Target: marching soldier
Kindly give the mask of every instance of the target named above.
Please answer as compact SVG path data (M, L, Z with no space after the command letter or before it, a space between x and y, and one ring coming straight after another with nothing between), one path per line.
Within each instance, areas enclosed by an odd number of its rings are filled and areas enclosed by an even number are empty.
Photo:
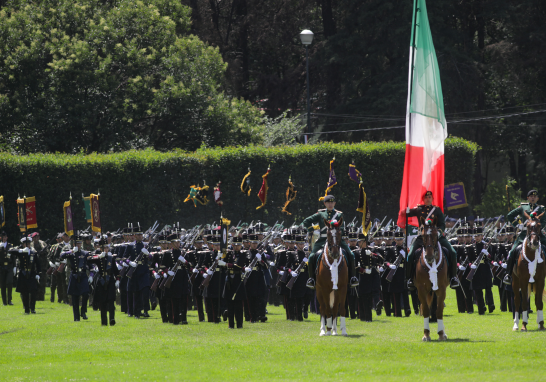
M307 263L308 261L307 254L304 250L306 236L300 234L296 234L295 239L297 250L293 251L287 252L288 260L287 264L288 272L290 272L291 277L296 279L290 291L289 306L297 321L303 321L303 312L305 305L305 298L308 288L306 288L306 283L309 277ZM301 263L301 268L297 271L300 266Z
M206 310L208 322L220 323L220 317L223 312L221 295L224 288L225 280L222 270L226 266L226 262L222 258L222 254L220 251L220 236L218 230L213 230L214 234L207 241L212 245L213 249L205 254L204 265L206 270L202 277L206 278L211 277L209 284L204 290L203 294L206 299ZM216 264L216 268L212 267Z
M180 240L176 232L167 239L171 241L172 248L169 254L164 254L162 261L162 266L164 266L168 276L172 277L172 281L170 287L165 289L165 297L171 301L173 320L174 325L182 324L187 326L187 300L190 289L190 285L188 281L188 276L187 267L191 266L184 257L180 248Z
M314 231L313 225L319 225L319 230L320 238L318 238L314 244L309 257L308 268L310 277L307 283L307 287L314 289L315 285L316 252L324 246L327 238L324 221L339 221L343 218L343 214L341 211L335 210L336 201L333 195L327 195L323 200L326 208L320 210L315 214L306 218L301 224L307 229L309 235L313 235ZM354 255L348 246L346 242L342 240L341 245L349 267L350 286L355 288L358 284L358 280L355 276L355 266Z
M167 296L168 290L162 285L168 277L167 273L168 269L163 263L164 257L172 256L171 243L168 239L168 235L160 235L158 238L160 247L159 250L153 253L152 264L158 265L152 272L152 276L155 279L156 287L155 295L159 305L162 322L165 323L174 322L172 315L172 308L169 297Z
M470 269L476 269L476 272L472 281L472 288L475 292L478 308L479 315L484 315L486 310L485 306L487 302L489 313L493 312L495 308L492 291L491 289L493 285L492 280L493 277L490 266L491 260L491 255L486 248L487 243L483 242L483 227L479 226L474 229L475 241L473 255L470 259L472 262ZM485 302L484 299L484 294L483 290L485 290ZM481 224L480 222L476 222L477 225ZM480 260L480 254L482 255Z
M457 275L457 254L445 236L445 218L443 213L439 207L433 205L433 196L431 191L427 191L423 197L424 201L424 205L418 205L416 208L401 212L402 216L415 217L427 219L436 216L437 220L437 227L440 234L438 241L442 247L447 248L449 257L448 260L449 265L448 270L450 280L450 287L453 289L457 288L460 284ZM416 250L423 246L423 239L421 233L415 240L412 245L407 260L408 266L406 270L406 277L408 280L408 287L410 290L415 288L413 283L413 279L415 272L415 262L414 255Z
M458 277L461 281L460 282L460 287L456 289L456 296L458 311L459 313L463 313L467 312L467 306L466 297L467 293L471 293L470 289L470 285L467 280L462 277L464 273L468 264L468 259L467 252L465 249L466 243L464 237L466 233L466 228L458 228L456 233L457 235L457 243L452 245L457 253L457 257Z
M116 325L115 316L115 308L116 290L120 284L117 278L119 275L119 270L116 265L115 260L115 256L110 251L106 239L102 238L99 242L101 249L100 253L87 259L89 263L97 265L99 272L95 275L96 281L94 296L94 300L98 303L101 315L101 324L106 327L109 321L110 326Z
M511 275L514 264L517 258L518 246L523 243L527 233L527 229L525 223L527 219L524 214L525 213L536 216L543 214L540 219L540 223L543 228L546 226L546 215L544 206L537 204L539 199L538 194L536 190L530 190L527 195L528 203L521 203L520 207L513 210L508 213L506 218L513 226L518 228L519 234L514 242L509 254L507 264L507 273L503 281L507 285L512 285L512 279ZM546 237L542 231L540 235L540 239L542 246L546 245Z
M21 240L22 244L20 250L12 249L11 254L17 254L19 261L19 276L17 279L17 283L16 292L20 293L26 315L30 313L35 314L35 310L36 298L39 287L40 273L40 262L36 252L30 247L31 239L25 236Z
M51 292L50 301L54 303L55 297L55 291L57 291L57 299L58 303L63 303L68 304L68 297L66 292L67 288L66 277L66 267L67 261L60 257L64 247L68 245L70 249L70 237L64 232L59 234L60 238L59 243L53 246L49 252L48 257L49 265L54 268L51 277Z
M150 282L148 261L149 259L149 253L143 240L143 233L141 232L139 227L137 232L133 232L135 238L134 251L130 256L128 264L135 269L135 270L128 282L128 291L131 291L133 296L133 313L135 318L139 319L142 317L149 318L148 309L149 311L149 304ZM131 302L129 299L129 305ZM142 312L144 308L144 314Z
M492 269L493 275L493 285L497 286L499 291L500 309L503 313L507 311L507 300L505 291L504 286L506 285L502 282L502 278L498 278L498 274L503 271L502 265L506 260L508 255L509 247L508 251L505 244L506 238L506 231L503 227L498 233L496 243L490 247L494 261L493 264L494 268Z
M351 288L347 288L346 307L346 317L350 317L352 319L356 319L358 316L358 303L357 292L356 288ZM354 254L358 248L357 244L358 238L358 233L350 231L347 235L349 247ZM356 256L355 258L355 264L356 262Z
M2 301L4 306L13 305L12 298L12 294L14 278L17 270L16 267L16 255L9 251L12 249L12 245L7 242L8 237L5 231L0 232L0 285Z
M372 310L375 310L377 315L380 315L383 304L380 296L381 290L381 285L380 274L377 267L384 262L383 258L379 255L371 251L368 247L368 238L361 231L358 236L358 244L359 248L355 253L358 266L358 272L360 276L358 291L358 297L360 316L360 321L372 322Z
M75 239L75 245L71 250L69 246L64 248L61 254L61 259L67 259L70 265L71 272L67 292L71 297L74 317L74 321L79 322L81 317L82 319L87 320L88 318L86 314L89 295L89 284L87 274L88 267L87 260L90 255L90 253L81 249L83 240L79 235ZM80 297L81 299L81 316L80 313Z
M37 295L37 301L44 301L45 297L46 281L47 281L46 274L48 262L47 260L48 248L47 244L44 241L40 240L40 234L37 232L33 232L30 236L32 240L31 246L37 253L40 263L40 267L41 271L40 276L39 289Z
M250 249L247 253L245 268L245 272L250 273L246 286L246 290L250 312L251 323L255 323L259 321L266 322L267 318L263 311L262 302L266 287L266 283L264 277L264 272L266 269L265 261L263 255L259 252L257 248L259 240L256 234L253 233L248 235L250 243ZM254 267L250 268L251 264L256 257L257 261Z
M187 260L192 266L192 273L190 281L191 283L191 297L193 298L193 302L197 309L199 322L205 322L205 317L203 307L203 291L199 288L203 280L203 267L204 255L202 254L203 246L203 238L200 234L194 242L194 247L186 252L185 256Z
M406 317L411 316L411 307L409 301L409 297L404 273L406 254L404 247L404 234L402 230L398 228L394 233L395 245L393 248L394 255L387 259L387 264L388 269L386 270L387 276L390 270L395 270L394 276L388 287L393 297L393 305L394 315L397 317L401 317L402 307L404 311ZM400 261L397 268L394 263L399 259Z
M294 321L295 319L290 308L289 299L290 294L290 290L286 287L286 283L289 278L289 272L287 266L288 260L287 249L283 246L277 250L276 267L278 275L277 282L277 294L282 296L283 302L283 306L285 310L286 315L286 319ZM285 243L296 241L292 234L288 233L283 236L283 238Z
M243 270L245 266L246 257L246 253L242 251L242 237L234 237L232 242L233 246L233 250L227 253L226 262L227 272L224 295L227 306L228 327L234 330L236 322L237 329L243 328L243 305L246 298L246 291L242 279L244 274Z

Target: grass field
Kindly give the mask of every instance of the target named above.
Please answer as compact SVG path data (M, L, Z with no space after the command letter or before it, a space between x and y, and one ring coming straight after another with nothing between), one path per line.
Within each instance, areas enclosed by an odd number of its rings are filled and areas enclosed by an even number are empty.
M434 334L432 343L421 343L423 321L421 317L398 318L374 315L374 323L347 320L348 337L319 337L319 318L313 314L303 323L285 321L283 307L269 306L269 321L264 324L244 324L243 330L228 330L227 323L217 324L199 323L195 311L189 311L188 326L177 326L162 324L157 310L152 312L152 319L134 320L118 312L116 327L101 327L99 312L89 311L89 321L73 322L71 307L57 303L37 302L37 315L24 315L19 295L14 293L14 306L0 307L0 379L8 381L31 380L105 380L186 381L213 380L217 381L238 380L248 381L267 380L332 380L336 381L375 380L469 380L492 381L541 380L546 372L546 333L536 331L536 314L530 316L529 333L512 332L511 314L497 310L483 316L456 313L455 292L449 290L444 324L450 341L440 344ZM431 324L431 332L436 332L436 324Z

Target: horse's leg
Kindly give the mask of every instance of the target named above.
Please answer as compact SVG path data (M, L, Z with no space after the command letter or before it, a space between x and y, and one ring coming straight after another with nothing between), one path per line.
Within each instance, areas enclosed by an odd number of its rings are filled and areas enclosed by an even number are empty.
M320 332L319 336L324 336L326 333L326 329L325 325L326 319L325 321L325 316L321 314L321 323Z
M521 279L520 278L521 294L522 317L522 324L521 331L527 331L528 318L529 302L529 296L528 291L529 285L528 281Z
M514 303L513 309L514 311L514 320L513 331L515 331L519 330L519 324L520 320L519 313L521 301L521 295L519 289L520 289L519 284L519 280L517 276L513 275L513 280L512 284Z
M423 316L424 322L424 335L422 339L423 342L427 342L431 341L430 334L429 320L430 312L430 308L427 301L428 297L424 285L419 285L418 293L419 299L421 303L421 312Z
M543 307L543 298L544 282L544 278L540 277L535 283L535 301L537 312L537 323L539 326L538 330L541 331L545 330L544 324Z
M442 285L436 293L437 299L437 313L436 311L437 318L437 322L438 326L437 331L439 337L439 341L447 340L447 335L445 334L445 330L443 320L444 301L446 296L447 281L445 285ZM445 279L447 280L447 275Z

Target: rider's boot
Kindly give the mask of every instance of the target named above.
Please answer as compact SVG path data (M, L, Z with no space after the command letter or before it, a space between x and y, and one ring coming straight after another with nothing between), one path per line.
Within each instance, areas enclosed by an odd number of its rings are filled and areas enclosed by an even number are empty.
M507 285L512 285L512 279L511 275L510 275L513 269L514 263L514 262L513 258L517 257L514 255L508 257L506 272L507 272L504 278L503 279L503 283Z
M415 266L415 262L413 260L413 255L411 252L408 258L406 270L406 277L408 290L412 291L415 290L415 286L413 280L414 275L415 271L414 270Z
M315 288L315 272L314 255L309 256L308 267L309 279L307 280L306 287L307 287L314 290Z
M460 286L460 283L458 278L457 277L457 267L456 254L454 255L452 254L450 261L449 273L450 275L450 289L454 289Z

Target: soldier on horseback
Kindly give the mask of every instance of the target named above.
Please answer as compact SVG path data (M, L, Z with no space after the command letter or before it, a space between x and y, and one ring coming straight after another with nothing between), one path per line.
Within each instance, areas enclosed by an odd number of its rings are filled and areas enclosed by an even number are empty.
M308 217L302 222L303 226L307 228L309 235L312 235L314 231L313 225L315 224L319 226L320 236L313 245L309 258L308 269L310 278L307 282L307 287L314 289L315 287L315 274L317 257L316 252L324 246L326 241L326 236L324 221L340 221L343 217L343 213L334 208L336 203L333 195L327 195L324 199L324 204L326 208L320 210L314 215ZM353 287L358 286L358 280L355 276L355 264L354 255L344 240L342 240L341 245L349 266L350 286Z
M544 206L537 204L539 199L538 194L536 190L530 190L527 195L528 203L521 203L521 205L507 214L507 221L511 223L513 226L518 228L519 236L515 239L511 249L508 255L507 264L507 273L503 280L504 283L508 285L512 285L511 271L514 266L514 262L517 258L518 248L526 237L527 233L527 228L524 223L526 219L525 214L526 213L531 216L537 216L541 214L546 210ZM542 231L540 234L540 241L543 246L546 245L546 237ZM546 214L544 214L540 220L541 226L544 227L546 223Z
M439 236L438 241L440 245L448 250L448 258L449 266L448 270L450 279L450 286L452 289L456 288L460 285L457 276L457 254L445 236L445 217L439 206L432 205L433 199L432 191L427 191L424 196L424 205L419 205L415 208L409 210L408 217L422 217L425 219L431 219L436 215ZM408 288L411 290L415 288L413 281L413 278L415 274L415 251L419 248L423 246L422 232L415 240L410 249L407 260L408 267L406 269L406 275Z

